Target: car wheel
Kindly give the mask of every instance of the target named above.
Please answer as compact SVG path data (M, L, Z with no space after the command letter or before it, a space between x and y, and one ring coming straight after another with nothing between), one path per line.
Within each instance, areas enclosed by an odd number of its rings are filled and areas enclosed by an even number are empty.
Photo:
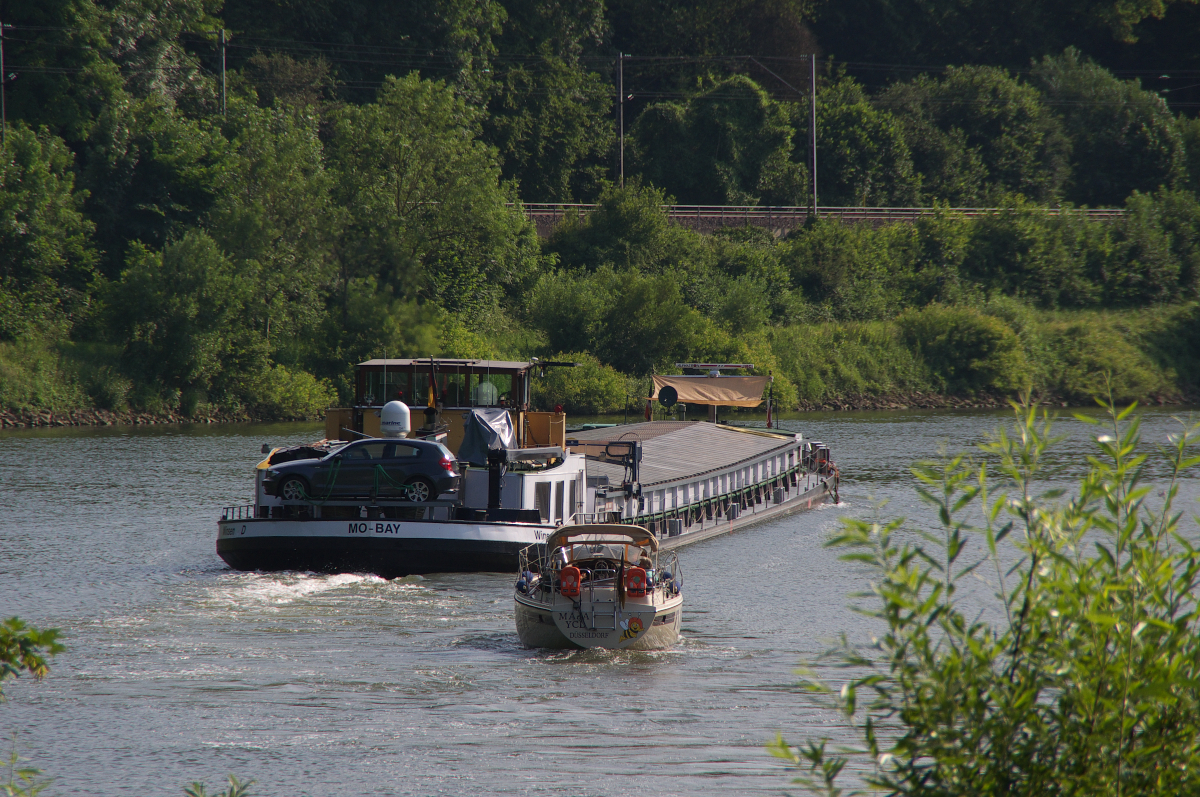
M408 500L423 503L435 499L437 494L433 483L429 480L423 477L415 477L407 482L406 486L408 491Z
M292 477L285 480L280 486L278 492L279 497L287 501L298 501L307 499L307 487L304 481L298 477Z

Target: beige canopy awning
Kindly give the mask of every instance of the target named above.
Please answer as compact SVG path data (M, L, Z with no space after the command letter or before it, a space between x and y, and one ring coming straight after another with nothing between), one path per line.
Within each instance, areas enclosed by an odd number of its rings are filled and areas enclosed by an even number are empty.
M679 402L685 404L718 405L722 406L757 407L762 401L762 396L769 380L769 376L723 376L719 377L697 376L663 376L653 375L654 392L651 398L656 399L661 389L669 385L677 391Z

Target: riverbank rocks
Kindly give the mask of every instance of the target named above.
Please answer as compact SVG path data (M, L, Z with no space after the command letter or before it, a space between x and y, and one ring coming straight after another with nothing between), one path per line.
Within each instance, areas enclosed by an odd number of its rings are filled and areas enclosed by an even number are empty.
M937 409L1007 409L1015 396L995 394L980 394L972 396L960 396L925 393L916 391L909 393L893 393L881 395L851 394L815 402L800 401L797 411L839 411ZM1200 390L1178 395L1154 395L1142 400L1142 404L1152 404L1160 406L1200 404ZM1036 404L1066 408L1070 406L1094 406L1093 402L1074 402L1052 394L1033 396Z
M0 410L0 428L26 428L83 426L145 425L191 423L221 423L257 420L245 412L223 413L192 417L173 412L161 413L129 412L118 412L107 410L92 409L61 412Z
M223 423L285 419L258 417L246 412L220 413L190 417L174 412L157 414L113 411L94 409L55 413L48 411L17 411L0 409L0 429L49 427L138 425L197 423ZM816 402L801 401L794 411L850 411L879 410L898 411L924 409L936 410L951 409L1007 409L1014 397L1004 395L982 394L971 396L954 396L915 391L910 393L893 393L881 395L851 394ZM1200 390L1177 395L1157 394L1142 400L1143 404L1163 406L1200 404ZM1047 394L1035 397L1035 402L1044 406L1067 408L1071 406L1095 406L1090 402L1073 402L1058 396Z

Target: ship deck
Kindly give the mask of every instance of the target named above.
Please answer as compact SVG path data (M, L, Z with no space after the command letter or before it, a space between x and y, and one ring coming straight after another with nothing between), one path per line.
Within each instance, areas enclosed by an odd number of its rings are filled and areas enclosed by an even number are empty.
M782 434L731 427L700 421L652 421L609 428L601 428L570 434L569 438L581 441L641 441L643 454L639 472L641 485L648 488L663 484L693 479L715 471L725 470L739 463L797 446L795 434ZM608 476L611 483L620 484L624 476L624 468L618 465L593 461L588 464L589 473Z

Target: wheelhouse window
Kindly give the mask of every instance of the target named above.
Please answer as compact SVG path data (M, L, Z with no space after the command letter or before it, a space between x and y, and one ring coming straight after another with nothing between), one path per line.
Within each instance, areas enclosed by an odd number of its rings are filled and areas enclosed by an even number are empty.
M512 402L512 392L513 376L508 374L488 374L484 373L472 375L470 392L471 406L489 407L502 406L510 406Z
M407 405L412 403L412 382L410 373L397 370L384 371L368 371L366 377L364 403L373 406L379 406L394 400L404 401Z
M414 408L428 407L431 397L443 409L466 409L474 407L519 407L525 402L525 363L500 363L494 368L486 361L436 361L431 373L429 361L395 360L384 367L381 361L360 364L356 385L356 403L361 406L379 407L390 401L399 400Z

